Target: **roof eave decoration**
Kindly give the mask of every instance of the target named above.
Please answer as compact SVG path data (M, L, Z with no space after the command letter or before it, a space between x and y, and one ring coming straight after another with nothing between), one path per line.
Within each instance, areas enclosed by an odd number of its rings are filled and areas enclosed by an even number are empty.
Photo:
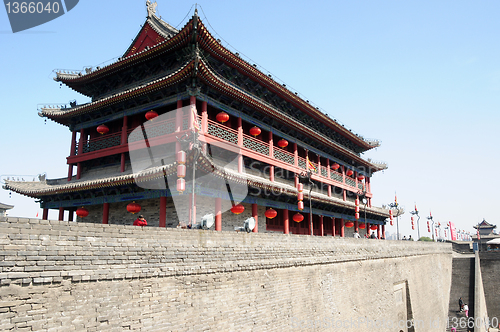
M169 75L145 84L93 102L66 109L56 108L41 108L41 112L38 113L42 117L46 117L56 122L64 125L68 125L68 120L72 117L91 112L100 108L108 106L127 99L133 98L139 95L149 93L163 88L184 80L190 76L194 65L194 61L190 61Z

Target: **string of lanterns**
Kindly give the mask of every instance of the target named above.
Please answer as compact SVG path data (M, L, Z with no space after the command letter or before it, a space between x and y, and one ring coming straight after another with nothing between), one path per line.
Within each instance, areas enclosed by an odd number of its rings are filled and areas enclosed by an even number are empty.
M356 198L355 203L355 219L358 220L359 218L359 210L360 212L359 203L359 198Z
M298 210L301 211L304 209L304 204L303 200L304 196L303 191L303 185L302 183L298 183L297 187L298 193L297 198L298 196Z
M178 176L176 188L178 192L178 193L182 195L186 188L186 185L184 177L186 176L186 154L184 151L180 150L177 154L177 164L178 162L177 170L177 176Z
M391 209L390 208L389 213L390 225L393 226L393 213Z

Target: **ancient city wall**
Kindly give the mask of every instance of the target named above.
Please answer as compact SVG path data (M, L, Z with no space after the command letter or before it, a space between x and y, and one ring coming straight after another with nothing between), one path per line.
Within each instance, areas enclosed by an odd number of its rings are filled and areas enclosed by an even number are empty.
M277 234L224 232L178 229L142 228L133 226L18 219L9 217L0 220L0 330L35 331L114 331L132 330L145 331L382 331L442 331L447 317L452 265L451 245L401 241L390 241ZM414 323L416 328L397 327L399 319L403 325Z

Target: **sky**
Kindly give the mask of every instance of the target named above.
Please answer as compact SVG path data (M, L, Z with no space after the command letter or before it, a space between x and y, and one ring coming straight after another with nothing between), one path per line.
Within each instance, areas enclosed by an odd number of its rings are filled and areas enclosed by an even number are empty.
M491 194L500 186L496 168L500 162L498 126L500 122L500 19L500 1L331 1L201 1L197 4L200 17L211 33L227 47L275 78L363 137L381 140L381 146L365 153L363 157L386 162L389 169L375 174L372 180L373 204L379 206L393 202L396 194L399 203L407 211L399 220L401 234L417 238L417 230L411 230L409 212L416 204L419 211L421 236L427 236L426 218L432 210L433 219L443 225L451 220L458 229L474 232L472 226L484 220L500 226L496 211L497 198ZM147 13L144 0L82 0L69 12L52 21L22 32L12 33L5 9L0 9L0 38L4 47L0 57L0 110L2 114L0 136L0 177L14 176L30 180L39 173L46 173L48 178L61 178L67 176L66 158L69 154L71 134L67 128L38 116L38 104L63 104L75 99L80 105L89 99L52 80L56 69L80 70L88 66L102 66L121 56L127 49L145 21ZM193 14L195 3L158 0L157 16L180 29ZM8 215L23 217L41 216L41 209L33 199L0 189L0 202L15 206ZM394 233L397 226L387 226L387 232ZM53 210L48 217L58 218Z

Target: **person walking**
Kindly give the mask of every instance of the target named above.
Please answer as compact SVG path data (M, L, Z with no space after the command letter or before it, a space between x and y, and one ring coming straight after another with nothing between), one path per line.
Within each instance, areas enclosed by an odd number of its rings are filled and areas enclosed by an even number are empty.
M468 318L468 316L469 308L467 304L464 304L463 309L465 313L466 318Z
M147 226L147 222L143 216L144 215L139 215L139 217L134 221L133 225L138 226Z
M459 312L462 312L463 310L464 303L461 297L459 299Z

